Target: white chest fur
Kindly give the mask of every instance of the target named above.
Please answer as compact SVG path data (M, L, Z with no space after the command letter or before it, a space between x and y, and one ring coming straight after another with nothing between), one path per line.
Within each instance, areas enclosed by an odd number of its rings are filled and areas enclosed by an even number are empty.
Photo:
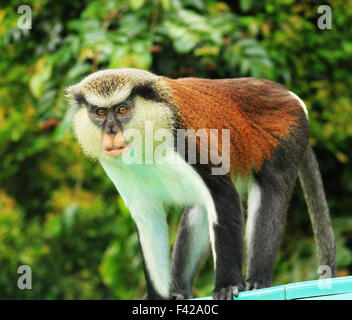
M211 225L217 222L214 203L209 191L202 179L192 167L183 160L156 164L125 164L122 159L102 158L100 162L122 197L137 225L147 268L156 289L162 296L168 297L170 280L169 251L168 235L164 208L164 204L185 205L191 205L197 208L190 218L192 224L196 224L201 227L209 225L203 221L209 221ZM202 235L203 239L208 233L204 232L204 228L199 228L203 230ZM210 233L211 242L215 237ZM204 240L204 248L209 241ZM180 157L174 152L173 156Z
M134 217L144 211L141 206L145 207L149 205L153 207L167 204L184 205L200 205L216 220L215 209L210 193L204 182L192 166L181 160L163 164L127 164L119 159L104 159L99 160L104 169L116 187Z

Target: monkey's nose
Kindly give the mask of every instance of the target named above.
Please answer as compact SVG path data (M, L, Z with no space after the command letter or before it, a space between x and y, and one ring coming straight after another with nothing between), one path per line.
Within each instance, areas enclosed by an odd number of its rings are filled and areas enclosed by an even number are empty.
M108 133L104 133L102 140L102 146L104 149L109 148L113 148L114 146L114 135Z
M120 156L126 152L128 152L127 151L129 147L127 143L124 140L121 132L120 132L115 135L115 136L107 134L108 133L104 134L102 144L104 153L109 156L112 157L116 157Z
M119 156L126 152L127 151L129 146L128 145L124 139L122 132L119 130L113 135L114 134L104 133L103 135L102 142L102 146L105 154L109 156Z

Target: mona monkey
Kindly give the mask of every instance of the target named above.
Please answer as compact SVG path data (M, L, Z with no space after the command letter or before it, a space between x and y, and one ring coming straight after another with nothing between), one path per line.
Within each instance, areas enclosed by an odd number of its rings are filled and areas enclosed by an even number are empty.
M222 79L215 80L192 78L171 79L138 69L127 68L95 72L67 90L67 95L74 109L73 129L78 141L86 155L98 160L122 197L136 224L142 255L147 287L146 299L186 299L192 297L192 283L201 260L211 247L214 262L215 288L212 293L213 299L232 300L240 291L262 288L270 286L274 265L284 231L286 213L297 175L302 185L314 233L320 264L331 268L331 277L335 275L335 249L334 236L317 161L309 142L309 130L307 110L302 100L283 86L268 80L252 78ZM223 155L229 158L229 170L224 174L213 174L212 170L219 164L199 162L201 139L196 139L197 160L193 163L188 162L189 154L180 152L173 144L171 154L177 159L177 163L127 163L122 157L134 148L135 141L125 134L130 129L144 132L147 123L152 123L153 130L166 129L176 137L177 131L182 129L203 130L229 130L229 153ZM170 249L165 208L170 205L185 209L180 224L170 263ZM244 238L243 208L248 213L245 231L247 250L247 276L245 282L242 274ZM143 149L149 143L148 139L143 140Z

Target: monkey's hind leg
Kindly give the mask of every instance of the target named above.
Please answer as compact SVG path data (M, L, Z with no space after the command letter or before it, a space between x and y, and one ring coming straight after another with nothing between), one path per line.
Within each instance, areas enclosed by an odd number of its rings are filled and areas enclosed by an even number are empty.
M180 224L175 245L172 254L171 273L172 281L171 296L175 299L188 299L192 297L192 285L197 268L199 265L202 258L209 252L210 245L207 212L198 205L187 208L183 214Z
M268 287L271 285L272 274L276 258L281 242L285 227L286 213L296 177L294 169L284 173L278 173L267 165L256 177L249 189L246 231L248 262L247 269L246 290L258 289Z

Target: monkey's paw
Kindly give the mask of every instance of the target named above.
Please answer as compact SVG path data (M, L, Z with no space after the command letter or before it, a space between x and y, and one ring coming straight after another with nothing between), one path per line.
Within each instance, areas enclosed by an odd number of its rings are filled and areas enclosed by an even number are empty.
M233 296L238 297L239 292L243 291L244 290L244 286L241 284L237 285L231 285L224 287L219 288L215 288L212 293L212 296L213 300L233 300Z
M174 292L175 293L171 293L171 300L185 300L185 299L184 295L180 293Z
M245 283L245 290L247 291L260 289L269 287L271 285L266 283L268 282L263 281L247 280L246 280Z

